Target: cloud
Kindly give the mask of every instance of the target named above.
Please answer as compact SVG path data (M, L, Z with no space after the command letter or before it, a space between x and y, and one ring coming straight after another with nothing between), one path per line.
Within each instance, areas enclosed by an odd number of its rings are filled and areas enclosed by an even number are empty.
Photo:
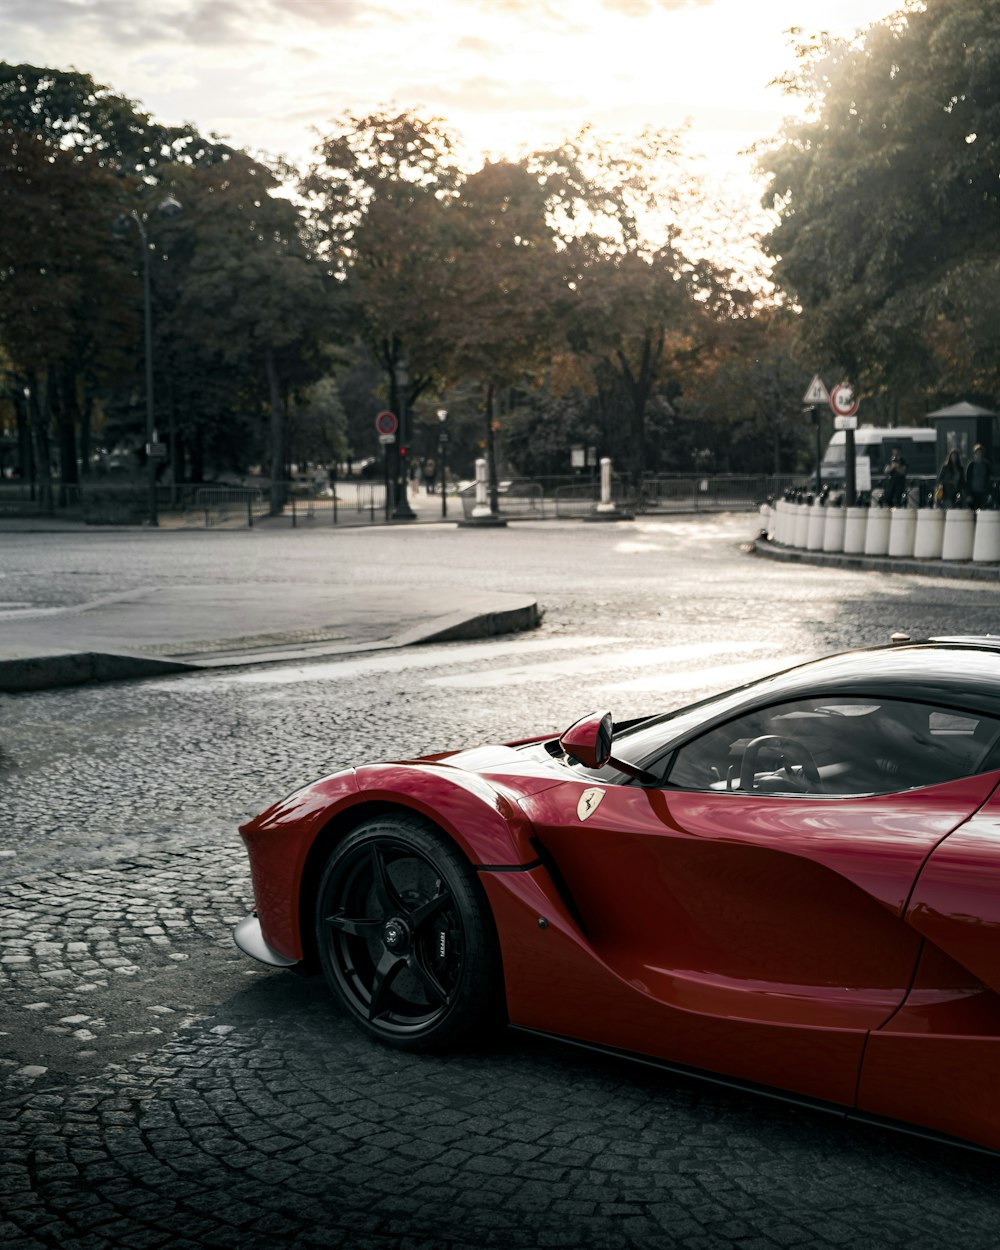
M476 4L494 14L502 16L527 17L549 19L560 19L566 17L573 5L565 0L472 0Z
M0 7L0 29L16 34L31 32L61 42L102 43L148 51L179 44L229 48L267 43L276 26L300 27L305 23L326 28L342 27L363 19L377 20L386 13L366 0L227 0L162 0L162 4L138 3L134 0L2 0Z
M477 54L489 54L494 51L494 45L491 40L484 38L472 36L465 36L456 41L455 46L457 50L465 52L471 52Z
M649 16L657 8L667 11L673 11L690 8L705 7L712 4L716 0L601 0L603 7L612 12L616 12L626 17L633 17L640 18Z
M465 77L448 84L430 84L426 82L400 85L397 92L400 99L421 98L434 108L465 113L482 113L486 114L513 113L519 114L573 110L586 106L590 97L585 93L566 94L556 91L547 83L512 82L483 75Z
M497 15L565 22L578 16L579 6L572 0L470 0L474 4ZM601 6L607 10L628 17L647 17L658 8L669 11L701 7L713 4L717 0L600 0Z
M79 33L82 37L97 36L112 44L145 44L160 41L172 42L175 37L175 25L162 10L139 6L127 0L84 0L83 4L69 0L4 0L0 15L0 29L9 29L14 32L26 30L57 38L72 37Z

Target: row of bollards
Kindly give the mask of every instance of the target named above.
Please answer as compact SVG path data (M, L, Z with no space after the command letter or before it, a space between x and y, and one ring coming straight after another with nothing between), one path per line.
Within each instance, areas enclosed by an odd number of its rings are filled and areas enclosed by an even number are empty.
M1000 511L959 509L841 507L819 502L810 504L779 500L775 505L766 505L762 510L771 540L782 545L809 551L953 561L1000 562Z

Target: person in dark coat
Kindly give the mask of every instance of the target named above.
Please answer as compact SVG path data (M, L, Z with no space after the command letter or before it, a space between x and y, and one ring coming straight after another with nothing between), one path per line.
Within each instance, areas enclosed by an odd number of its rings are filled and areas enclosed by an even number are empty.
M941 468L937 478L937 488L935 494L935 499L938 507L948 509L958 506L965 481L965 473L958 450L953 448Z
M885 476L883 484L883 505L887 507L904 507L907 501L906 490L906 463L897 450L894 450L889 462L885 467Z
M970 508L975 509L985 508L990 501L992 489L992 471L990 463L981 444L976 444L973 450L973 457L966 468L966 497Z

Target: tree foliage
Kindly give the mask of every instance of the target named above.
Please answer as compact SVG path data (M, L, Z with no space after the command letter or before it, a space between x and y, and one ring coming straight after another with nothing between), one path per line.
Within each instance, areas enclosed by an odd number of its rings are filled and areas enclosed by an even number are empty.
M49 476L48 431L58 429L62 482L74 481L78 462L88 466L92 420L103 419L111 439L144 443L143 270L149 265L154 346L156 426L169 427L174 476L201 475L207 455L217 466L235 466L263 453L274 476L287 477L283 416L290 392L323 374L320 341L337 321L329 284L308 243L301 213L285 195L276 170L188 126L168 127L154 122L133 103L79 73L0 64L0 204L6 228L0 234L0 333L16 377L31 384L36 429L34 467L44 483ZM169 192L183 205L182 218L168 223L157 211ZM116 219L125 226L121 239L111 233Z
M372 418L383 407L409 412L414 453L437 454L437 406L449 409L449 465L461 472L485 449L495 487L501 447L516 468L558 471L576 443L596 447L632 473L785 460L795 455L795 437L785 426L789 389L798 388L788 320L771 319L736 276L701 258L685 229L699 186L676 132L650 132L630 142L605 140L588 130L553 148L467 170L456 159L457 146L440 121L400 111L343 117L322 141L304 178L187 126L163 126L131 101L79 72L0 64L0 338L21 447L30 424L36 472L46 479L50 457L69 483L96 439L135 450L138 470L145 440L144 270L150 273L156 428L168 444L174 481L260 465L276 484L299 462L377 453ZM958 361L969 342L943 314L921 348L929 358ZM179 217L159 213L168 194L183 207ZM127 226L124 238L111 233L116 218Z
M1000 0L926 0L926 5L909 4L853 41L818 38L799 48L799 71L784 82L787 90L802 96L811 108L806 122L789 126L761 160L769 181L766 203L776 209L779 221L764 242L775 261L774 278L802 308L802 336L817 357L841 364L852 380L871 392L886 388L920 406L942 396L996 397L1000 390L1000 182Z

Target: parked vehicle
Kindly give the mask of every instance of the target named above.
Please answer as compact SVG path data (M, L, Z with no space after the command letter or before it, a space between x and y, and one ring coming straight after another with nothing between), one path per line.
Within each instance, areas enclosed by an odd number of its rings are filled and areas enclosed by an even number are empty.
M927 478L936 476L938 470L936 445L937 435L935 429L916 427L884 427L862 426L855 431L856 457L866 456L871 465L871 481L873 486L880 484L885 469L894 452L898 452L907 465L907 478ZM821 481L831 486L843 486L845 479L846 432L838 429L831 438L821 461Z
M613 725L611 712L593 712L560 735L345 769L305 787L243 825L257 905L234 933L240 949L271 965L321 968L341 1007L370 1037L406 1050L441 1049L479 1031L512 1026L812 1100L851 1116L901 1121L1000 1149L1000 638L946 638L848 653L807 664L679 710Z

